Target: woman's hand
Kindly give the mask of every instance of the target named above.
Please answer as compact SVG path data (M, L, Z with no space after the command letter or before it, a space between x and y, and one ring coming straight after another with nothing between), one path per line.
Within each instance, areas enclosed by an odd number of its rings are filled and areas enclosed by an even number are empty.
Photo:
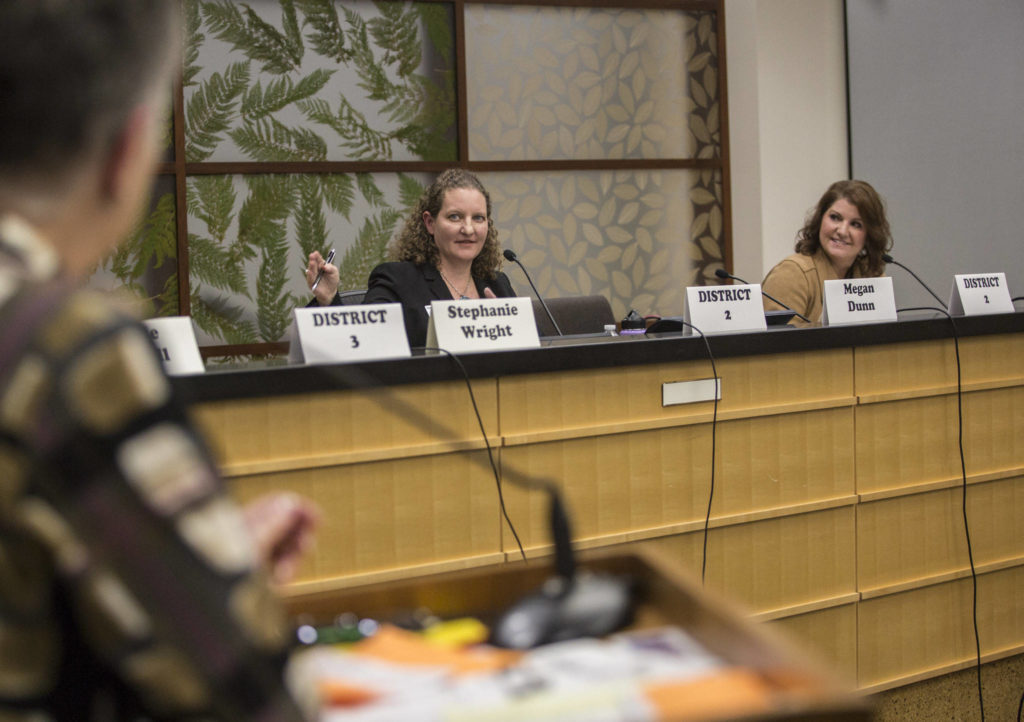
M330 305L338 289L340 278L338 267L325 261L319 251L313 251L309 256L309 261L306 271L306 282L311 289L321 269L323 269L323 276L313 293L319 305L324 306Z
M313 532L320 520L320 512L311 502L293 493L275 493L259 497L246 505L243 511L247 527L256 545L258 558L265 564L275 582L284 583L291 579L303 555L314 544Z

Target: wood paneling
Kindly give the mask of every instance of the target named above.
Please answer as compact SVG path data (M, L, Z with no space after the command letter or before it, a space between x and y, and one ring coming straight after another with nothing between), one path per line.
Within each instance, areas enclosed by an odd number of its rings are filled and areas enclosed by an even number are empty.
M858 684L863 688L883 688L960 668L973 662L976 653L972 624L972 595L971 580L967 578L862 601L859 605L858 634ZM1024 566L1012 568L978 576L978 623L983 655L1009 650L1017 650L1024 641L1024 608L1015 601L1024 598Z
M783 618L769 623L796 641L801 647L827 664L841 679L853 685L856 681L857 608L855 604L846 604L812 612Z
M731 358L717 362L722 391L716 435L715 488L707 547L706 586L742 603L756 617L791 633L866 690L883 689L971 665L974 652L969 571L963 530L955 384L951 340ZM337 391L206 404L195 409L238 498L286 487L311 497L325 512L317 550L289 592L306 593L517 559L519 552L500 514L497 493L467 393L460 383L443 382L361 392ZM699 578L711 476L711 402L662 408L661 383L711 377L709 363L693 361L480 379L473 384L502 475L508 512L530 556L551 554L547 498L511 485L515 472L549 478L565 493L577 547L654 546ZM979 626L987 659L1024 649L1024 439L1024 334L969 338L962 342L964 443L968 481L968 513L979 580Z

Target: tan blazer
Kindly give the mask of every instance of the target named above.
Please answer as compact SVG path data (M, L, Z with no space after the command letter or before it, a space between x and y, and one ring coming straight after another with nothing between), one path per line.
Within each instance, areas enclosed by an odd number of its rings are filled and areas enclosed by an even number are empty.
M823 281L840 279L824 252L820 248L811 256L795 253L781 261L769 271L762 283L762 290L787 304L794 310L804 315L814 323L820 322L823 305ZM765 310L779 310L783 307L764 297L763 302ZM804 326L809 325L795 316L789 323L793 325ZM861 277L857 270L849 277Z

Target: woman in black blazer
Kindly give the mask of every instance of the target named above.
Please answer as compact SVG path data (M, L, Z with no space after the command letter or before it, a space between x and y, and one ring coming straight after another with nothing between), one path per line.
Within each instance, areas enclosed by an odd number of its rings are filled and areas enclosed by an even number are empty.
M364 303L401 303L410 346L425 345L430 303L435 300L511 297L516 295L506 275L499 270L502 256L493 222L490 196L475 175L463 169L449 169L441 174L423 195L391 249L393 261L378 265L370 274ZM314 292L315 302L321 305L341 305L337 292L339 270L324 260L319 252L310 253L306 276L310 287L322 269L322 278Z

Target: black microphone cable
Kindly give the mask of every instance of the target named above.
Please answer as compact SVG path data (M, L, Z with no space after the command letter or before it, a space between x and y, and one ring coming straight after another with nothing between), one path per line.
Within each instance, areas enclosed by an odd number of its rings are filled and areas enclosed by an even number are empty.
M354 391L372 388L380 395L372 397L378 407L396 416L420 425L424 428L432 428L437 436L457 437L456 432L402 399L389 387L380 385L366 372L354 365L319 366L326 375L340 380ZM469 392L469 396L486 449L489 467L494 476L502 516L514 538L523 561L527 559L518 534L507 512L503 494L503 488L493 453L472 388L468 373L461 361L453 352L439 348L425 349L442 352L451 358L460 372ZM554 483L549 480L540 480L506 466L505 478L529 488L540 489L553 493Z
M968 488L963 440L962 380L958 333L954 318L945 308L931 307L911 307L897 310L897 313L915 311L936 311L945 315L950 321L954 343L957 375L958 446L960 459L962 486L962 503L961 508L972 582L972 618L976 652L977 687L981 722L985 720L982 684L982 667L977 616L978 594L977 574L974 560L967 513L967 492Z
M697 327L685 321L678 319L681 324L691 329L700 335L704 343L710 363L715 384L713 403L710 480L709 495L703 530L702 558L701 565L701 581L704 586L706 569L708 539L710 518L715 488L716 435L719 394L720 389L715 360L707 336Z
M454 353L439 347L424 350L436 351L446 354L455 364L460 371L468 392L480 432L486 448L489 464L495 479L501 513L515 540L522 560L526 562L526 556L520 539L506 509L500 475L493 455L493 451L486 432L467 370L459 357Z

